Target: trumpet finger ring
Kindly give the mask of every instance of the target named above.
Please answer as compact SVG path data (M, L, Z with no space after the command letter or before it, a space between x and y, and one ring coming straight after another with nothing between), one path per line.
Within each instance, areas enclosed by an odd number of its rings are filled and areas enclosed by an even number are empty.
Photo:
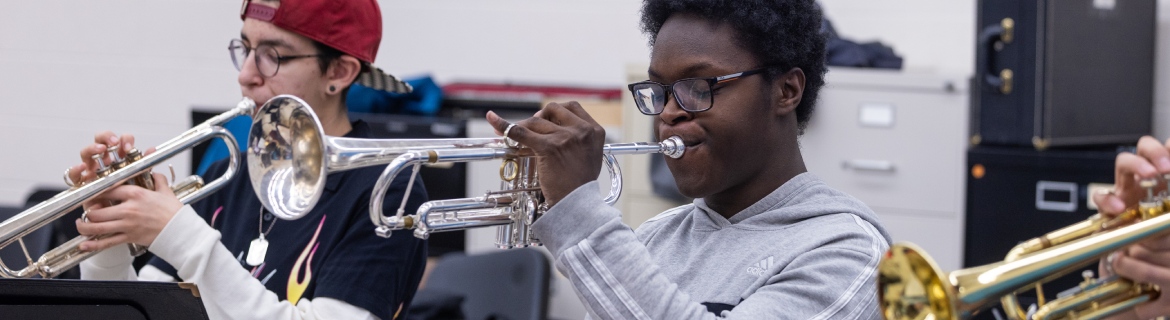
M71 188L76 186L75 183L70 177L71 168L67 168L63 176L63 179L66 185Z
M504 131L505 145L509 147L518 147L519 143L513 139L509 137L510 131L511 130L517 125L513 123L509 123L505 130Z
M505 130L504 131L503 135L507 138L510 138L509 135L511 129L517 125L513 123L509 123Z
M1115 261L1120 252L1118 251L1107 256L1105 260L1105 272L1110 276L1115 275L1114 266Z

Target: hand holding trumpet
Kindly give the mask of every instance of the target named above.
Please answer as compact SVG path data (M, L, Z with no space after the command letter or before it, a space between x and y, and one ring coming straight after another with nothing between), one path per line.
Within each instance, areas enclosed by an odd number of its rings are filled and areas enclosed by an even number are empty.
M574 101L566 103L550 103L532 117L513 124L504 120L491 111L487 115L487 120L497 132L531 149L536 154L539 182L546 201L550 207L581 186L597 179L600 173L605 135L604 129L584 110L580 104Z
M1170 173L1170 145L1163 144L1148 135L1139 140L1137 154L1125 153L1118 155L1115 165L1115 190L1111 192L1094 194L1093 199L1103 213L1112 217L1119 215L1127 209L1136 207L1139 201L1146 196L1147 191L1139 186L1139 181L1160 178ZM1111 271L1119 276L1139 282L1158 285L1163 288L1170 288L1170 234L1151 238L1113 253L1101 262L1101 273L1107 274ZM1164 294L1152 303L1145 303L1115 317L1117 319L1150 319L1160 316L1170 314L1170 299ZM1155 193L1165 191L1165 183L1160 183Z
M156 173L151 173L154 189L147 189L140 186L129 184L112 188L101 195L84 203L85 216L76 222L77 228L81 235L89 236L108 235L83 242L78 248L84 251L99 251L117 245L128 243L149 246L174 215L182 206L163 175ZM67 172L69 180L75 184L86 183L95 179L108 162L107 151L110 157L126 158L134 147L134 135L126 134L119 137L112 132L106 131L95 134L94 143L84 148L80 152L82 163L71 167ZM154 153L154 147L147 150L146 154ZM108 146L116 147L111 150Z

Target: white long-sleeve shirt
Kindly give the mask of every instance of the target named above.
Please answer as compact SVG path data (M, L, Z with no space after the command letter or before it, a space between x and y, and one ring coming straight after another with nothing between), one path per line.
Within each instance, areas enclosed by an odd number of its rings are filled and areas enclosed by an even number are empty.
M211 319L379 319L366 310L333 298L300 299L296 306L280 299L243 268L220 241L220 233L200 218L190 206L184 206L162 230L150 247L150 251L176 268L180 277L187 282L194 283L199 289L203 303ZM127 246L117 245L95 255L81 264L82 279L99 280L176 281L172 277L150 265L145 266L141 273L136 273L132 266L133 259Z

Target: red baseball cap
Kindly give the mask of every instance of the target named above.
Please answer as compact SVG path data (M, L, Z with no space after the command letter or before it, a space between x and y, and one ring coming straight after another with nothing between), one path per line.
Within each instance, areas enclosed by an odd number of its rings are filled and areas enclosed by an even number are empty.
M241 9L241 19L250 18L271 23L278 27L307 37L352 56L365 63L366 67L356 80L358 84L374 89L396 93L410 93L413 89L410 85L372 65L379 49L382 33L382 20L379 7L375 0L279 0L280 8L254 3L250 0L244 0Z
M254 3L249 0L244 0L241 9L241 19L248 18L269 22L280 28L302 35L345 53L367 63L373 63L379 48L382 34L382 20L379 7L375 0L279 0L280 8Z

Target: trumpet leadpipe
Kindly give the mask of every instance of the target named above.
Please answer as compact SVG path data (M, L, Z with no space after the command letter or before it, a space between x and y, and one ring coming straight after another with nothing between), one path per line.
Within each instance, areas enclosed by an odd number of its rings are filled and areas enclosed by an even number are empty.
M329 137L326 146L326 164L327 172L338 172L371 166L387 164L403 153L416 151L475 148L504 148L504 142L503 138L464 138L442 139L367 139L336 137Z

